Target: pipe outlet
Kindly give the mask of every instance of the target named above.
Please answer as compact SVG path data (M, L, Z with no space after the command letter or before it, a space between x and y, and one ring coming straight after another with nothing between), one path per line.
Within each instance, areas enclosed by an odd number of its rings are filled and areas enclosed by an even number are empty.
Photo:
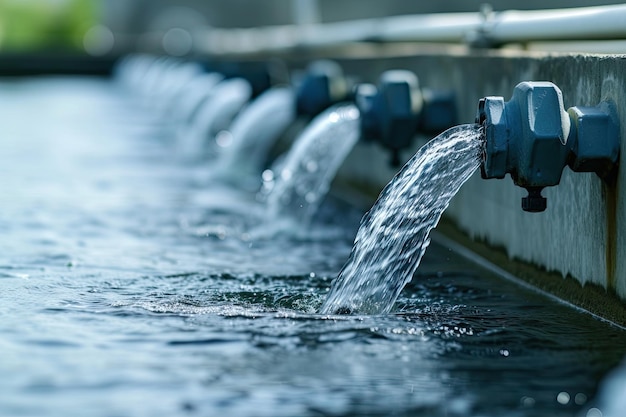
M333 61L327 60L319 60L310 64L304 77L296 89L296 105L298 114L312 117L320 113L331 105L347 99L349 91L348 82L339 64Z
M450 93L439 92L420 88L419 81L416 75L410 71L404 70L391 70L385 72L381 75L377 86L370 84L361 84L357 86L355 93L355 101L361 113L361 133L364 140L376 141L393 152L391 163L394 167L400 165L399 151L403 149L409 147L417 131L431 132L442 131L454 124L456 117L456 110L454 96Z
M529 194L521 200L524 211L536 212L545 211L548 202L541 194L542 188L559 184L563 169L567 164L574 172L594 172L607 181L615 174L618 160L620 143L618 118L613 103L603 102L594 107L575 107L565 110L561 90L551 82L522 82L515 87L511 100L506 103L502 97L486 97L480 100L478 105L477 122L484 126L485 148L481 172L483 178L503 178L508 172L516 185L526 188Z
M218 73L223 75L225 79L242 78L247 81L252 89L252 99L257 97L275 85L287 84L289 79L285 65L281 62L277 60L264 62L258 61L237 62L231 61L209 62L204 62L203 66L206 71L210 73Z

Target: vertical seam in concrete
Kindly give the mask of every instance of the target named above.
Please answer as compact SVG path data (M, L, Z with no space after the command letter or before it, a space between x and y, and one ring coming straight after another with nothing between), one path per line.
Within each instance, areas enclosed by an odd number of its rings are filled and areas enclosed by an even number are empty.
M618 188L615 183L613 184L608 184L604 183L605 194L606 196L606 226L607 230L606 239L606 276L607 290L614 291L616 290L616 264L617 230L617 200Z

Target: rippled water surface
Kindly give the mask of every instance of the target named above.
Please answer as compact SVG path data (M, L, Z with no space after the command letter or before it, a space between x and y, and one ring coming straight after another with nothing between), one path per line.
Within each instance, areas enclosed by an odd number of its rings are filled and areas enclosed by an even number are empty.
M7 80L0 84L0 248L0 416L253 416L388 415L425 416L575 416L592 406L598 382L622 359L626 338L622 332L496 278L439 245L431 244L413 281L402 292L391 314L368 316L327 316L315 314L349 253L359 219L344 208L327 205L310 230L298 230L285 219L267 220L254 195L218 186L208 180L209 164L187 164L174 157L170 133L176 131L159 117L144 111L107 81L76 79Z

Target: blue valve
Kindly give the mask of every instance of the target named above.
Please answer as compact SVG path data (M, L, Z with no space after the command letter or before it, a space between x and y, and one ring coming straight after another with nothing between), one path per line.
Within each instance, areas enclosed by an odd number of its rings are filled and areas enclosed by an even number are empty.
M367 140L375 140L392 152L391 165L400 166L399 152L403 149L409 147L417 131L431 132L439 132L455 124L456 118L456 107L453 93L436 91L420 88L418 78L413 72L405 70L392 70L384 72L381 76L377 87L370 84L362 84L357 87L355 94L355 101L361 113L361 123L362 139Z
M485 128L485 151L481 172L483 178L502 178L509 172L515 184L528 190L528 196L522 199L522 210L533 212L545 211L548 202L541 194L542 188L559 184L563 169L567 164L574 172L594 172L607 181L614 177L617 167L620 146L619 123L615 107L612 102L605 101L594 107L572 107L565 111L561 90L551 82L522 82L515 87L512 99L506 103L502 97L485 97L479 101L477 119Z
M338 63L328 60L318 60L309 65L306 75L296 90L296 98L297 114L312 117L318 114L333 104L346 100L349 92L347 79Z
M252 98L256 98L274 85L288 83L288 72L284 63L278 60L263 62L252 61L250 62L232 62L228 61L211 63L205 61L204 66L207 71L217 72L223 75L226 79L237 78L242 78L249 82L252 89Z

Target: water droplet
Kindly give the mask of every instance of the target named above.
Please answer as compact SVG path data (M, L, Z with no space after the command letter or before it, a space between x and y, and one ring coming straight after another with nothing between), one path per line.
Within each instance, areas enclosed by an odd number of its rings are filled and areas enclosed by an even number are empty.
M268 169L267 169L263 171L262 176L262 180L266 182L272 181L274 178L274 174L272 170Z
M578 405L582 405L586 403L587 401L587 396L583 393L577 393L574 398L574 402Z
M308 172L313 173L317 171L318 167L317 161L311 160L306 163L306 168Z
M305 200L309 203L312 203L316 201L317 197L316 193L312 192L307 192L305 196Z
M223 130L219 132L218 132L215 138L217 145L223 148L229 147L232 143L233 141L233 137L232 135L229 131Z
M586 415L586 417L603 417L603 415L602 411L597 408L593 408L589 409Z
M569 403L570 399L570 397L569 393L565 392L560 392L557 396L556 398L557 402L563 405L565 405Z

